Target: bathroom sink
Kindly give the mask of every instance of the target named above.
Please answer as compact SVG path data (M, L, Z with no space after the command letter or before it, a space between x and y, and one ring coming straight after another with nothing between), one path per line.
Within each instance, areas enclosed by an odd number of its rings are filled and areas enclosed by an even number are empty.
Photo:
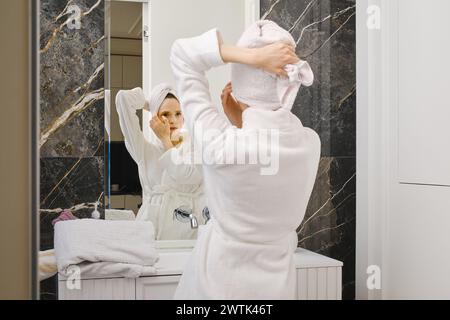
M157 249L176 249L193 248L196 242L196 240L157 240L155 245Z
M155 266L157 269L156 275L168 275L181 274L192 251L192 248L158 248L159 259ZM342 267L343 263L325 256L301 248L297 248L294 257L295 264L297 269L319 268Z
M162 275L181 274L190 255L192 251L192 248L188 248L182 249L178 248L176 249L170 248L165 249L158 249L159 259L155 265L157 271L156 275Z

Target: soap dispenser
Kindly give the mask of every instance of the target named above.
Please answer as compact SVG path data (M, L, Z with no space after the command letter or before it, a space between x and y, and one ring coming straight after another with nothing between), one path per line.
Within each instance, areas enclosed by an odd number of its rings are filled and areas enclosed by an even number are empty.
M98 202L95 202L95 208L91 215L91 218L94 219L100 219L100 212L98 210Z

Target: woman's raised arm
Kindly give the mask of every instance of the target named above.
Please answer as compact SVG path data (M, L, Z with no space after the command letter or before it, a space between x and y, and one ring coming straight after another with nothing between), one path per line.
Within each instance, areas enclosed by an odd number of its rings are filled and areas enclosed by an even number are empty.
M238 63L245 64L258 68L260 68L277 75L287 77L287 73L284 68L288 64L294 64L300 61L299 60L292 45L278 42L261 48L243 48L224 44L219 42L221 56L224 62Z

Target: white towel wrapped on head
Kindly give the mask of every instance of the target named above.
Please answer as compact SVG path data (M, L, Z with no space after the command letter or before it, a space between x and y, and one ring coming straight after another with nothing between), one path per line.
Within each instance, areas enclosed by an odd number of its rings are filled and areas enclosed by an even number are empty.
M153 88L149 99L149 108L152 115L152 116L157 115L162 103L166 98L168 94L173 94L171 95L175 96L177 100L178 98L174 88L168 83L161 83Z
M59 273L65 276L70 276L74 272L71 267L76 266L83 276L112 276L137 277L157 272L154 266L158 259L158 254L155 247L153 223L146 221L110 221L90 219L77 220L61 221L55 224L54 244L57 264Z
M253 108L276 110L280 108L291 110L298 92L301 86L312 86L314 79L314 75L307 61L301 61L295 64L286 65L284 68L288 74L288 78L280 77L265 70L242 64L232 64L231 69L231 80L233 88L233 95L238 101L244 103ZM296 46L296 42L288 31L282 28L272 21L266 20L262 20L254 23L244 32L237 43L237 47L252 48L258 48L278 42L282 42Z

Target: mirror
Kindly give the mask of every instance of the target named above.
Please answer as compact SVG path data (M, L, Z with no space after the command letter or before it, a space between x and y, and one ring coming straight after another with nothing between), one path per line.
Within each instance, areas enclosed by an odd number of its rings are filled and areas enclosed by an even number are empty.
M155 235L159 247L192 246L200 227L210 219L206 198L204 194L201 165L187 164L175 165L170 159L170 155L189 151L191 140L189 134L184 128L184 121L180 104L175 91L164 90L157 107L150 105L151 100L155 98L154 89L165 83L173 87L175 83L169 61L170 48L175 39L194 36L217 26L227 42L235 43L245 26L259 18L259 8L254 1L230 0L152 0L151 4L147 1L109 1L108 39L110 51L108 59L109 88L106 95L105 122L107 146L107 175L105 188L106 200L105 219L136 219L152 221L155 228ZM230 69L219 68L208 73L212 97L217 106L221 106L220 94L230 78ZM156 115L162 121L166 120L170 125L170 133L159 132L157 126L151 126L150 121Z
M119 124L119 118L115 103L117 93L121 90L127 90L137 87L142 87L142 3L125 1L108 1L109 20L107 20L108 30L109 55L106 59L109 65L108 70L108 77L109 89L105 95L105 138L107 142L107 182L105 186L105 192L107 196L105 200L107 209L116 209L115 213L109 210L105 214L105 219L134 219L142 202L142 191L139 179L138 167L125 147L125 139ZM139 125L138 129L142 131L142 112L136 115Z

